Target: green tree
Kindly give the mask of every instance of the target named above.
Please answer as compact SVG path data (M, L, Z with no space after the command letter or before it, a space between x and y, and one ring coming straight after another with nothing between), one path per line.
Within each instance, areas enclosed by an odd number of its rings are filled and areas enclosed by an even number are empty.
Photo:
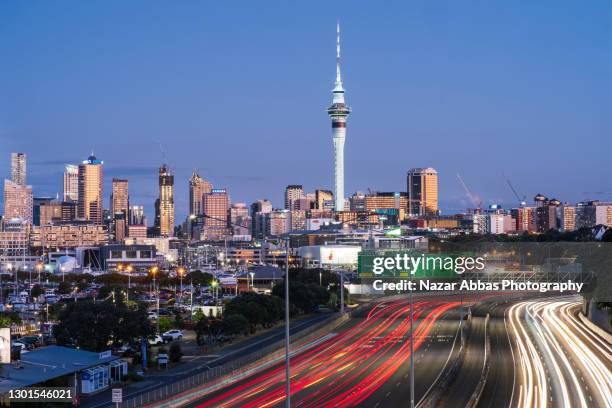
M31 295L33 298L37 298L39 296L44 293L44 292L41 286L37 284L34 284L31 290Z
M231 335L245 334L249 328L249 324L247 320L244 316L236 314L232 314L230 315L225 315L223 319L223 323L222 325L224 334Z
M170 361L174 363L178 363L181 359L183 355L180 343L179 342L175 342L170 345L169 351L169 355L168 356Z
M66 281L63 281L59 283L59 285L58 290L59 294L67 294L71 292L72 291L72 287L70 282Z
M159 329L160 333L163 333L173 328L173 320L169 317L164 316L160 316L158 317L159 321Z
M136 310L129 310L125 304L119 301L114 304L110 300L102 302L70 302L59 312L58 323L54 328L54 334L59 345L73 345L83 349L98 352L108 349L109 343L117 345L123 343L128 343L134 339L149 336L152 330L147 318L145 306L140 307Z

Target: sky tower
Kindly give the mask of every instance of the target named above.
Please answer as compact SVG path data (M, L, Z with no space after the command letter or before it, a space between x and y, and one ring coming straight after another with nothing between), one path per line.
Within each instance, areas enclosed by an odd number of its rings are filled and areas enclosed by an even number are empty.
M332 131L334 151L334 162L335 166L334 171L334 187L335 211L344 211L344 147L346 132L346 121L352 109L345 104L343 83L341 78L340 59L340 26L337 22L336 61L336 78L334 88L332 92L333 96L332 103L327 110L332 122Z

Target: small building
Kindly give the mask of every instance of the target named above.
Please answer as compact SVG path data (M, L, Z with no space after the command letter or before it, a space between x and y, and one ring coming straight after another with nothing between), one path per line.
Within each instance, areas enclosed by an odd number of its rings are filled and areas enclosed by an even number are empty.
M120 264L123 266L131 265L134 273L139 272L147 272L153 266L157 264L156 249L154 245L135 244L131 245L119 244L112 244L101 247L101 254L104 269L108 271L117 271Z
M257 266L236 276L238 285L238 292L255 291L261 293L270 293L272 289L275 285L282 284L284 278L285 270L272 266Z
M106 389L113 383L122 380L123 376L127 374L127 362L116 356L112 355L110 351L99 353L53 345L36 349L21 355L21 360L2 365L2 376L0 380L0 395L6 393L11 389L36 385L43 386L50 384L54 386L63 386L75 389L77 395L91 395Z

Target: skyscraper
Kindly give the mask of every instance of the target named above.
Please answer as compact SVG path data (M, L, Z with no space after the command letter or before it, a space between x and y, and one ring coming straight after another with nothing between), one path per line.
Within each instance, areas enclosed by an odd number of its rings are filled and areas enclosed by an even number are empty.
M119 212L123 212L127 218L129 206L128 180L124 179L112 178L112 185L110 201L111 213L114 214Z
M302 185L288 185L285 190L285 209L293 210L298 209L299 205L299 200L304 198L303 187Z
M204 235L203 239L218 239L223 237L228 234L228 223L229 201L229 197L225 189L212 189L211 192L203 195L203 213L207 215L204 218L204 226L203 231Z
M189 181L189 215L199 215L203 214L203 195L211 192L212 188L212 184L208 181L202 178L198 173L194 171Z
M345 104L344 91L341 75L340 64L340 27L338 22L337 26L336 57L336 79L334 88L332 92L333 96L332 103L327 110L332 122L332 129L334 152L334 173L335 175L334 182L335 211L344 211L344 148L346 132L346 122L347 118L351 112L351 108Z
M97 159L93 154L91 155L78 166L78 209L77 214L78 218L90 221L96 224L103 224L103 161Z
M136 205L132 205L129 209L129 225L146 225L146 218L144 215L144 207L142 206Z
M115 241L122 241L126 234L127 229L129 205L129 201L128 180L124 179L113 178L111 192L110 201L111 213L113 220L115 239Z
M163 164L159 170L159 221L160 235L163 237L174 237L174 177L166 164Z
M24 222L32 224L33 222L33 201L32 188L31 186L21 185L10 180L4 179L4 219L9 220L13 218L21 218Z
M26 153L11 153L11 180L15 183L21 186L26 186Z
M408 211L410 215L415 216L438 215L438 175L436 170L432 168L413 168L408 171L407 176L408 204Z
M66 164L65 167L63 179L63 201L78 201L78 166L70 164Z

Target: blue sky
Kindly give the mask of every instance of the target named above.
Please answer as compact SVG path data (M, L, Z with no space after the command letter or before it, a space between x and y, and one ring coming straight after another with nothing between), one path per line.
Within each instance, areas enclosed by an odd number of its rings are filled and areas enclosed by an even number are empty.
M0 177L8 176L10 151L25 151L29 157L29 180L38 196L60 193L63 164L81 161L93 150L104 161L107 185L112 177L128 177L132 204L143 204L150 215L157 192L157 168L161 163L160 141L176 174L177 220L187 215L187 178L195 168L218 187L227 187L234 202L268 198L280 207L285 184L303 184L307 190L332 187L333 172L331 131L325 108L330 102L334 77L335 23L340 18L343 34L343 70L348 103L353 107L346 140L346 193L358 190L405 191L405 171L412 167L434 166L440 172L440 201L444 212L459 211L469 205L455 174L460 173L471 189L487 203L499 202L508 207L516 202L502 175L508 176L521 194L530 197L539 192L562 200L577 201L588 198L611 199L612 99L612 3L604 1L472 2L330 2L94 1L3 1L0 5Z

